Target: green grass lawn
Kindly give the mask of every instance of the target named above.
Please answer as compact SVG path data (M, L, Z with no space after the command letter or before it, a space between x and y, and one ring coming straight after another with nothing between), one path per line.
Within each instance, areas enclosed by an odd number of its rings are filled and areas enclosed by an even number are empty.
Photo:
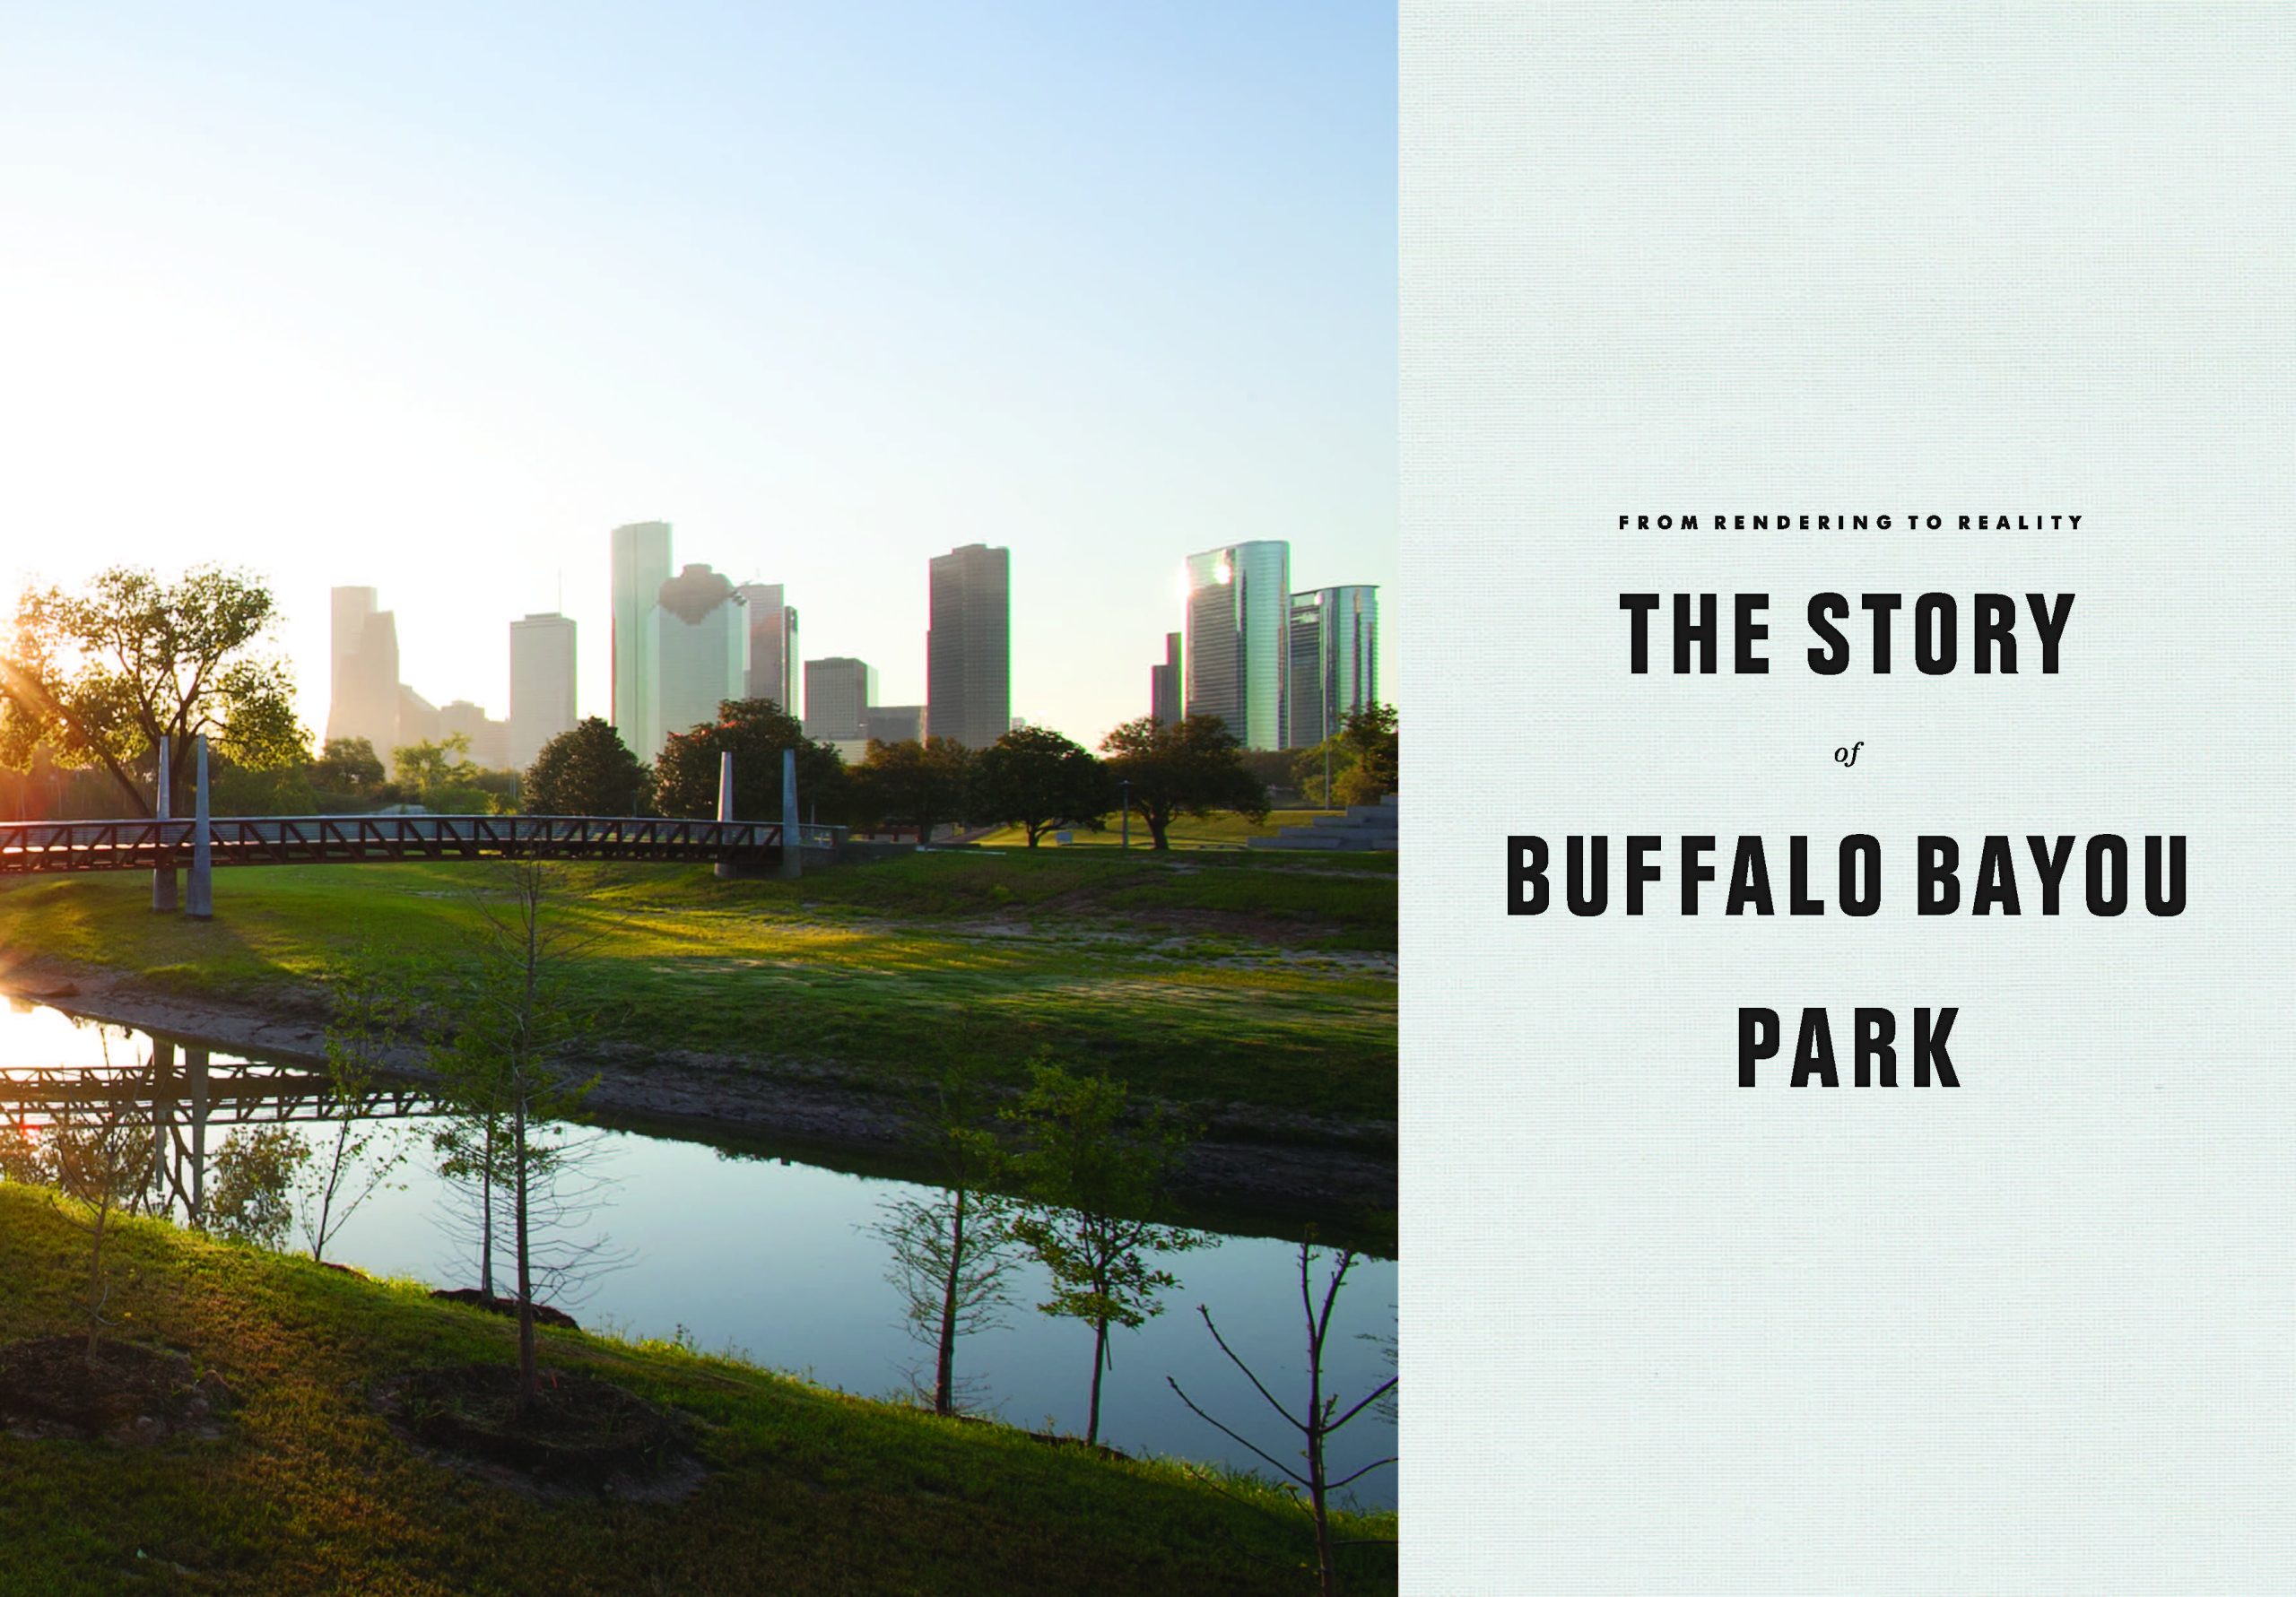
M144 1220L125 1222L118 1248L126 1336L181 1350L229 1383L240 1404L222 1438L138 1446L0 1436L0 1593L55 1596L118 1592L457 1593L1304 1593L1313 1589L1305 1515L1261 1488L1172 1462L1110 1462L995 1427L943 1420L661 1344L624 1345L571 1332L544 1332L544 1362L603 1377L697 1419L710 1478L680 1504L550 1500L463 1472L412 1447L371 1407L378 1384L409 1368L516 1358L509 1322L427 1301L413 1286L377 1283ZM85 1247L37 1187L0 1185L0 1341L73 1331ZM1356 1590L1393 1590L1392 1549L1355 1549ZM1393 1516L1351 1521L1346 1536L1392 1538Z
M1318 815L1335 812L1311 809L1273 810L1263 823L1255 823L1231 812L1203 819L1182 816L1168 830L1168 842L1174 850L1243 849L1254 837L1275 838L1284 825L1309 825ZM1122 847L1122 829L1112 820L1108 830L1097 833L1080 828L1071 829L1071 843L1056 846L1048 836L1039 847ZM1009 826L976 839L986 846L1026 846L1025 829ZM1146 827L1135 815L1131 828L1132 847L1145 848L1150 840ZM1372 868L1394 869L1395 855L1375 855L1385 864ZM1344 862L1351 868L1357 868L1357 856L1350 854Z
M1396 1098L1396 881L1391 856L1124 854L1098 849L984 849L928 854L817 871L801 882L722 881L692 866L570 867L568 912L596 934L575 976L602 1008L604 1037L637 1045L817 1063L887 1085L912 1079L944 1048L961 1048L1018 1081L1036 1049L1109 1069L1140 1091L1189 1104L1393 1122ZM246 868L218 872L213 923L152 916L141 872L20 880L0 888L0 959L44 955L131 972L165 989L233 1001L309 1005L361 948L452 963L490 866L429 864Z

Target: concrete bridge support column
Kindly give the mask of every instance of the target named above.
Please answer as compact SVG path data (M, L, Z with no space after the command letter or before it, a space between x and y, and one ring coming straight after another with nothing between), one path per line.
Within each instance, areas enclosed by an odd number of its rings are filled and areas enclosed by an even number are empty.
M734 799L733 755L730 751L721 751L717 819L720 822L734 821ZM720 880L733 879L737 873L737 868L730 860L721 857L714 869L716 876Z
M154 866L152 886L152 910L156 913L175 913L178 909L178 874L173 864ZM170 772L172 738L164 734L160 738L155 790L155 818L164 822L170 819Z
M212 857L210 836L210 789L207 739L204 733L196 738L196 788L193 850L185 913L192 918L205 920L213 917L212 884ZM204 1073L204 1054L200 1056Z
M782 838L780 875L785 880L799 880L803 871L800 817L794 749L784 749L782 762Z

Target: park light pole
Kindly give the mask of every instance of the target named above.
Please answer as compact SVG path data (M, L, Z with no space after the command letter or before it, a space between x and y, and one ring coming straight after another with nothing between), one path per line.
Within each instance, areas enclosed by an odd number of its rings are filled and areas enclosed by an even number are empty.
M1124 778L1119 780L1122 795L1122 847L1129 849L1129 823L1130 805L1129 794L1132 784L1129 778Z

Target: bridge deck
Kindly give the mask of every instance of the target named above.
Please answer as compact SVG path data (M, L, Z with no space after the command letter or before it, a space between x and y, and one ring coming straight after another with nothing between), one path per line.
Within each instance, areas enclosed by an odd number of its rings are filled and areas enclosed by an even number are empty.
M779 823L622 817L346 815L343 816L217 818L209 820L211 857L215 866L443 859L529 858L578 860L652 860L769 866L781 859L783 826ZM0 822L0 875L191 865L196 820ZM841 828L800 826L799 847L835 849Z

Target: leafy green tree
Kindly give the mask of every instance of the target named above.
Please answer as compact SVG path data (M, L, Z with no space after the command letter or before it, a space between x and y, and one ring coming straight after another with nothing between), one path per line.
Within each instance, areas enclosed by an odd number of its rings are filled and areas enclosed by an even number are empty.
M241 1127L217 1150L213 1184L204 1195L204 1221L211 1230L276 1251L284 1245L294 1218L291 1192L298 1174L311 1158L311 1148L293 1128L283 1124Z
M637 815L645 812L653 773L630 751L610 723L593 716L545 743L524 777L522 803L529 814L613 817Z
M1001 1149L987 1128L993 1093L980 1070L961 1059L944 1071L911 1118L913 1136L938 1182L918 1197L887 1198L870 1230L888 1244L893 1258L886 1278L902 1295L907 1322L917 1339L934 1350L932 1401L937 1414L956 1413L961 1393L954 1365L959 1337L996 1325L1009 1299L1008 1284L1014 1260L1004 1225L1012 1205L991 1186L1004 1163Z
M967 809L975 755L961 743L952 738L931 737L894 742L870 741L863 764L852 773L857 808L872 824L914 827L920 844L926 843L938 824L962 819Z
M1373 704L1349 715L1324 742L1291 754L1292 774L1302 792L1314 803L1330 804L1370 804L1398 789L1399 762L1396 712L1391 705Z
M1037 1306L1046 1315L1076 1318L1092 1326L1095 1345L1085 1441L1097 1442L1103 1375L1111 1365L1110 1328L1135 1329L1162 1311L1161 1293L1178 1284L1177 1278L1153 1263L1155 1257L1217 1245L1206 1233L1154 1223L1142 1218L1160 1209L1189 1138L1161 1108L1130 1115L1125 1086L1100 1074L1078 1076L1040 1058L1031 1065L1031 1086L1005 1114L1023 1139L1013 1167L1027 1205L1005 1228L1051 1277L1052 1295Z
M1043 836L1061 827L1081 824L1095 827L1117 802L1114 785L1100 761L1081 745L1048 728L1022 727L1009 731L974 758L970 814L979 821L996 820L1024 828L1028 847L1036 848Z
M394 776L398 787L430 810L441 814L480 814L498 812L498 794L489 792L484 781L488 772L468 759L470 743L466 734L457 733L436 742L422 742L393 750Z
M116 567L99 573L82 594L52 587L28 590L19 600L13 635L0 655L0 763L23 771L44 749L58 765L107 771L135 814L152 812L143 772L163 735L171 736L171 783L175 792L187 792L196 734L207 734L216 752L248 770L265 770L302 762L309 743L294 714L292 677L285 658L271 651L277 611L270 590L247 573L201 566L170 583L141 568Z
M1255 821L1265 819L1269 808L1265 786L1248 772L1239 757L1240 742L1221 717L1195 714L1175 723L1161 723L1147 716L1116 727L1101 742L1110 778L1128 784L1129 805L1148 826L1154 849L1169 848L1168 828L1182 814L1204 818L1222 812L1235 812Z
M316 807L317 799L303 767L292 766L252 771L227 759L211 759L212 803L214 813L231 815L310 814Z
M387 780L387 771L369 739L352 737L327 740L317 759L312 762L308 774L313 788L328 794L359 797L371 795Z
M1397 713L1392 705L1374 704L1348 715L1336 736L1340 750L1348 756L1347 771L1333 779L1337 802L1343 804L1373 804L1399 788L1399 743Z
M808 817L814 813L842 814L846 802L846 772L834 749L804 737L801 724L770 698L721 701L718 722L670 735L655 765L655 802L662 815L708 819L716 817L721 752L734 754L735 819L748 820L781 820L783 751L795 749L799 793Z

